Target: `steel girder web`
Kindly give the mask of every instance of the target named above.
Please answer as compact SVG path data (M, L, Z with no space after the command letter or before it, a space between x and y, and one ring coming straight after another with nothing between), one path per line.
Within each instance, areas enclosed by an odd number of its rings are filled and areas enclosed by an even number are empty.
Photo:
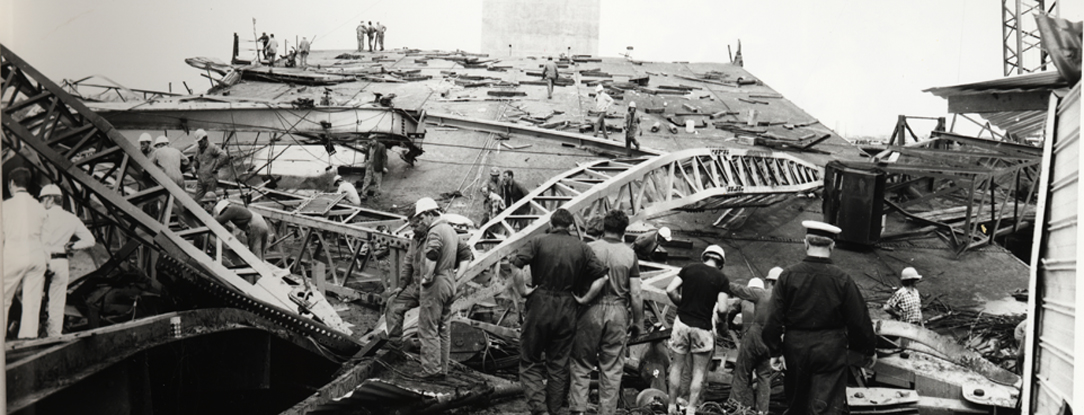
M494 273L493 282L485 287L474 287L467 282L492 269L496 271L501 261L532 238L546 232L550 212L563 207L575 214L578 229L591 217L615 209L625 210L633 222L670 210L692 206L701 206L706 209L763 206L794 193L811 191L823 185L823 172L819 167L788 154L766 151L704 148L687 150L651 157L593 161L553 177L485 224L468 241L476 257L456 281L460 291L452 310L463 310L506 289L510 281ZM676 272L676 268L660 264L641 263L645 281L645 299L669 304L661 288ZM413 324L409 316L404 325Z
M133 239L196 270L204 278L267 307L273 307L308 321L306 331L318 339L336 338L329 343L337 343L344 339L356 346L348 336L350 331L323 297L288 285L274 268L262 262L226 229L201 208L187 193L147 159L134 144L118 133L113 127L8 49L3 47L0 53L3 80L3 145L25 157L50 180L62 186L91 218L106 220L106 228L98 231L117 236L116 247ZM308 309L302 309L290 296L309 295ZM323 324L299 316L307 312L314 314ZM255 278L256 284L249 283L243 276Z

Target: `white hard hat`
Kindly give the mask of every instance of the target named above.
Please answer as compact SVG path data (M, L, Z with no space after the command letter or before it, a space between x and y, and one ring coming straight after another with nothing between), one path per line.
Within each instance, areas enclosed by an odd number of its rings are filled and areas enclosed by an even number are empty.
M773 267L769 272L767 276L766 275L766 279L770 281L777 281L783 270L781 267Z
M603 84L597 84L595 90L597 92L602 92L604 89L605 88L601 85Z
M725 252L720 246L716 245L710 245L704 250L701 256L701 260L706 260L709 255L714 255L720 260L725 262Z
M668 242L672 240L672 234L671 230L667 227L663 227L658 230L658 235L663 239Z
M333 179L333 183L338 183L338 182L343 180L343 177L340 175L335 175Z
M902 270L901 275L901 280L921 280L922 276L918 273L916 269L912 267L907 267Z
M194 136L197 141L204 139L208 137L208 135L205 130L201 129L197 129L194 133Z
M149 143L154 141L149 133L142 133L139 138L138 142L142 143L143 142L147 142Z
M764 282L759 278L754 277L748 282L747 286L750 287L760 288L763 289L764 287Z
M53 184L45 185L41 190L39 194L39 198L47 196L63 196L61 189L57 185Z
M170 143L169 138L163 135L158 137L157 137L154 143L154 145L164 144L168 144Z
M415 207L415 212L414 216L418 216L419 214L433 210L439 210L439 206L435 200L431 198L427 197L423 197L416 202Z
M819 221L807 220L802 222L803 227L807 229L807 234L822 236L834 239L842 230L839 227Z
M229 204L229 200L224 199L217 202L213 209L213 213L215 216L219 216Z
M635 108L637 107L635 102L633 101L629 103L629 108Z

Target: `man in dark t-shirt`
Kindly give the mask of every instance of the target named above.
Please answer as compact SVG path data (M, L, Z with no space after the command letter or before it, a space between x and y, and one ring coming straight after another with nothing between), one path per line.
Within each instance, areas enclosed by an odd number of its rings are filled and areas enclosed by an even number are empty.
M668 414L677 414L676 401L686 360L685 355L692 353L692 375L689 391L687 414L695 414L706 371L714 350L716 332L726 332L727 302L730 293L729 281L722 271L725 261L725 252L717 245L711 245L704 250L701 257L703 263L684 266L667 288L667 295L678 307L669 343L671 349L675 356L671 363L669 375L670 388Z

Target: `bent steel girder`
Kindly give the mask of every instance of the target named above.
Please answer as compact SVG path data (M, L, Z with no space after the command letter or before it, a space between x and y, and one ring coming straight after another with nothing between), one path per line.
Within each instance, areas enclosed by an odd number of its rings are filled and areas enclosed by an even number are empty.
M486 224L468 241L477 257L459 279L460 283L471 279L517 249L530 237L540 234L546 229L550 213L560 207L571 211L581 223L592 216L603 215L612 208L627 211L632 222L674 209L686 207L725 208L763 206L779 200L789 194L813 190L823 185L823 173L819 167L788 154L754 150L702 148L679 151L654 157L595 161L561 174L541 185Z
M0 67L4 81L2 86L4 147L20 154L54 183L60 185L78 206L78 213L89 219L98 236L112 249L133 240L157 252L181 261L199 270L204 276L269 305L296 314L310 313L343 337L351 332L320 294L304 310L289 297L295 290L282 279L281 272L261 261L163 172L108 123L8 49L0 47ZM248 282L246 276L255 280L255 284Z
M559 208L567 209L576 217L578 229L590 218L613 209L626 210L632 222L670 210L690 206L745 207L767 205L791 193L811 191L823 185L823 171L815 165L787 154L767 151L701 148L654 156L589 162L551 178L485 224L467 241L476 257L457 278L458 295L451 308L457 312L506 290L512 279L500 277L496 265L532 238L547 231L549 215ZM644 300L669 304L663 288L677 273L678 269L667 265L641 262ZM479 286L470 281L488 270L496 276L488 286ZM407 315L403 328L410 328L416 322L416 315ZM364 338L373 338L381 328L380 324Z

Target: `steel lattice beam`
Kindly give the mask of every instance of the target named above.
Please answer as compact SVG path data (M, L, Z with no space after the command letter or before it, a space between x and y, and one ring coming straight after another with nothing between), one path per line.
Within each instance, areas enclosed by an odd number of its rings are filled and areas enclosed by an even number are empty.
M1050 9L1046 8L1047 0L1003 0L1002 7L1003 61L1003 68L1004 76L1036 72L1045 70L1049 60L1048 55L1041 49L1041 39L1038 27L1031 17L1032 14L1050 14L1056 9L1056 1L1049 1Z
M175 183L145 157L136 146L121 135L108 123L8 49L0 47L0 67L3 79L2 96L6 105L3 111L3 144L8 150L18 152L54 183L64 187L83 213L103 226L98 232L112 248L134 240L198 269L204 276L271 306L296 314L312 313L330 328L349 335L349 330L319 293L307 309L302 309L291 297L304 289L288 285L274 268L262 262ZM246 281L246 276L255 280L255 284ZM185 228L201 232L183 232Z

